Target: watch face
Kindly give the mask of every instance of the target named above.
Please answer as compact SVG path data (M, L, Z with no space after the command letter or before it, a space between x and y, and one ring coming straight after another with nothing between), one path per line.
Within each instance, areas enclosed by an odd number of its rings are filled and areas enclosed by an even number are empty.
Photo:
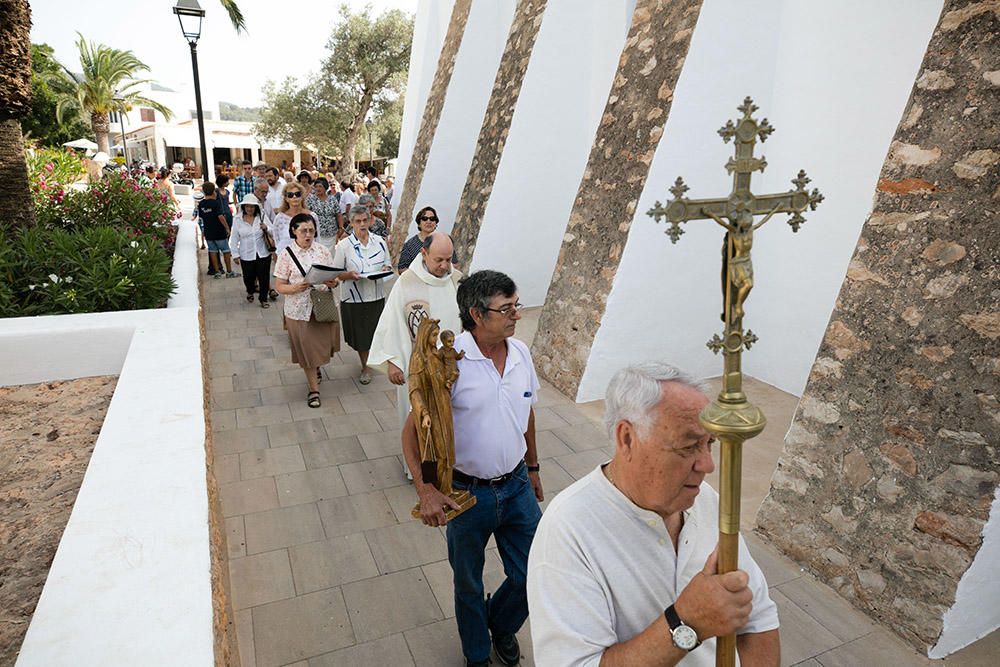
M690 627L685 625L681 625L673 630L672 635L674 644L681 649L691 651L698 643L697 633Z

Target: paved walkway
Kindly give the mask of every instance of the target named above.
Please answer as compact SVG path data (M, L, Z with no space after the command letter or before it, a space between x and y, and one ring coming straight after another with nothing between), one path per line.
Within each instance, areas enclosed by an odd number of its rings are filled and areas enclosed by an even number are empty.
M436 667L464 665L455 626L450 573L443 530L424 527L409 516L416 495L402 473L394 389L382 374L366 387L354 381L360 369L356 355L347 346L324 370L321 409L309 409L305 403L307 388L303 371L291 364L287 337L282 328L280 301L268 310L246 303L241 279L204 280L205 312L210 370L216 472L228 536L232 599L242 667L410 665ZM782 664L818 667L939 664L924 659L751 534L746 537L768 579L782 621ZM611 452L600 424L601 403L576 405L544 382L536 412L543 485L548 499L608 458ZM757 382L748 389L769 415L773 427L747 447L744 526L752 526L753 512L764 496L781 447L781 439L795 405L795 398ZM948 665L992 665L1000 646L996 633L942 663ZM487 556L486 585L494 587L502 580L502 567L494 547ZM537 323L537 312L527 314L516 335L530 341ZM532 665L528 626L520 634L525 666Z

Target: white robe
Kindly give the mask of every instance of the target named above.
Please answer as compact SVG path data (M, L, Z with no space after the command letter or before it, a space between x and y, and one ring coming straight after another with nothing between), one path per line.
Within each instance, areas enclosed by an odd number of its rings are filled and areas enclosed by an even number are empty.
M400 277L391 290L374 334L368 362L371 367L392 361L407 376L412 347L420 321L428 317L440 320L440 329L453 331L457 336L462 330L457 301L457 287L462 274L454 268L448 276L439 278L429 273L419 256ZM397 407L401 427L410 411L408 385L397 386Z

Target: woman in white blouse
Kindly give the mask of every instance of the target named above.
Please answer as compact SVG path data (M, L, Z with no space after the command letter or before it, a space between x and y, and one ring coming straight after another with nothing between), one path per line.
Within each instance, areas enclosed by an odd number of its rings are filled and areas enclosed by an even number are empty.
M240 204L238 215L234 216L229 244L235 263L242 266L242 273L246 291L246 299L248 303L253 303L255 292L259 293L260 308L269 308L268 291L270 276L271 255L266 245L264 232L270 230L263 215L260 202L254 194L246 194Z
M353 233L337 243L332 266L345 269L339 276L341 282L341 319L347 344L358 352L362 367L358 382L369 385L371 377L367 362L374 332L385 304L384 282L389 275L372 280L367 276L382 273L391 274L392 268L387 245L382 237L369 232L371 217L367 208L363 206L355 206L350 209L349 218Z
M318 409L321 405L319 389L320 369L340 347L340 334L338 322L318 322L312 312L311 289L325 290L335 287L340 281L336 278L319 285L310 285L303 277L315 263L330 267L332 260L329 250L315 241L316 227L312 215L301 213L290 219L289 230L291 241L283 252L278 253L274 273L277 291L284 295L284 320L290 343L292 360L304 370L308 382L307 406Z
M318 217L307 208L305 201L306 194L305 190L300 184L293 182L286 184L283 192L281 205L277 208L272 227L276 248L275 255L280 255L291 242L289 234L289 225L292 218L301 213L307 213L311 215L314 221L318 226Z

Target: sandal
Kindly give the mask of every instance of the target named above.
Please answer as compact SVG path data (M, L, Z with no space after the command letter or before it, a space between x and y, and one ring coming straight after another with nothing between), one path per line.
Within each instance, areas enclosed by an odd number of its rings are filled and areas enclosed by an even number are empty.
M307 405L311 408L317 408L321 407L321 403L320 394L318 391L310 391L307 396Z
M260 307L265 309L270 307L270 303L267 301L263 301L260 303Z
M278 294L275 289L270 289L268 293L269 299L272 301L276 301L278 298Z
M246 295L246 300L248 303L252 303L255 297L254 298L254 294L251 293Z
M367 369L360 374L358 381L363 385L369 385L372 379L370 372Z

